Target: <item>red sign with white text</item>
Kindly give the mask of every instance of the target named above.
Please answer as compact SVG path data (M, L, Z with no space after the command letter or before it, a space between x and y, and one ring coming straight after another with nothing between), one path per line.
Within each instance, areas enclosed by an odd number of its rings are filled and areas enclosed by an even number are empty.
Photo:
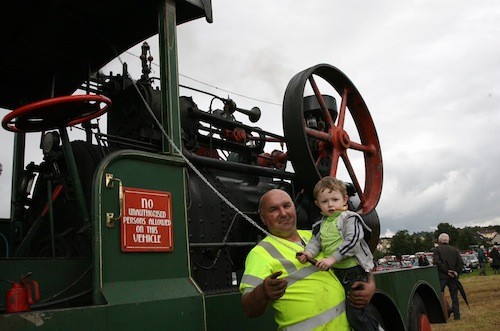
M124 187L124 198L123 215L121 221L121 248L123 252L158 252L173 251L172 219L172 197L170 192L157 191L151 190Z

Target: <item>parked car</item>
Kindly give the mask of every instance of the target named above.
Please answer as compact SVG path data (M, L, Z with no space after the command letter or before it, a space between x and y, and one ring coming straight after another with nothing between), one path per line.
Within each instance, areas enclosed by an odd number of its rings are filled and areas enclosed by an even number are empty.
M479 267L479 261L476 255L474 254L461 254L463 261L465 266L468 267L472 269L478 269Z
M431 266L432 264L433 266L433 253L431 252L426 252L425 255L427 258Z
M386 261L388 262L377 263L373 270L374 271L381 271L394 270L403 268L403 266L401 262L400 262Z
M413 261L407 260L405 260L400 262L401 263L401 267L404 268L412 268L414 266L412 262Z
M415 254L418 259L419 254L420 255L425 255L425 256L429 262L430 265L433 265L433 252L425 252L421 251L423 252L416 252Z

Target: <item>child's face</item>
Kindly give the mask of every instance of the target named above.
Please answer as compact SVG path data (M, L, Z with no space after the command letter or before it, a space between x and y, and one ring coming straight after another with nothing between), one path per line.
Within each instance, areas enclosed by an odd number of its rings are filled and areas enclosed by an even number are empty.
M325 189L319 193L316 200L315 199L315 204L321 209L321 213L325 216L329 216L333 214L335 210L344 210L344 207L347 203L347 199L348 199L347 195L343 196L340 192L336 190Z

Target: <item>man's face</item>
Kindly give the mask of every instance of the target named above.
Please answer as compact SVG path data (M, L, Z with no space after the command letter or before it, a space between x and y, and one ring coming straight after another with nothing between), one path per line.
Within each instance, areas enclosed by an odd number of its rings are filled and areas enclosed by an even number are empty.
M274 189L263 195L260 216L263 222L271 233L279 237L287 238L296 234L296 211L293 202L288 194L285 191Z

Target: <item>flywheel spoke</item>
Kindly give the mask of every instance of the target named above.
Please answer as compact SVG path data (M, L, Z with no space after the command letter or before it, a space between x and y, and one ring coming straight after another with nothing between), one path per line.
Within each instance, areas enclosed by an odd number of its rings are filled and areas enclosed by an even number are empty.
M335 126L333 118L332 118L327 106L321 93L312 75L309 77L309 81L314 92L318 102L321 108L326 119L327 124L331 127Z
M343 129L345 120L345 116L346 112L348 97L349 93L347 88L344 88L342 95L342 99L338 117L338 127Z
M346 153L342 153L341 156L348 173L356 190L358 193L361 202L361 206L363 206L365 201L365 198L363 190L362 190L358 180L351 163Z
M367 155L371 155L375 153L376 151L375 147L372 145L364 145L351 141L350 140L350 144L349 148L355 150L363 152L369 154Z
M337 172L338 168L338 162L341 154L338 150L334 149L333 150L331 156L330 177L331 176L336 177Z

